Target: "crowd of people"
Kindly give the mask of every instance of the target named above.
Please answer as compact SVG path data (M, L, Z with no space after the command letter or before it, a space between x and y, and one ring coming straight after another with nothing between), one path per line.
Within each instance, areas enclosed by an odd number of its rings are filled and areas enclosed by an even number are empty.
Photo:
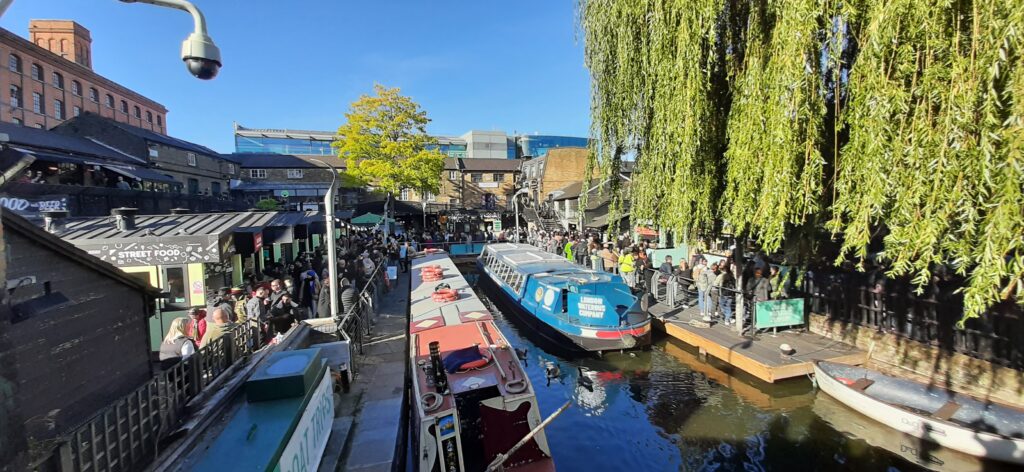
M182 360L238 326L249 326L259 331L262 343L270 343L304 319L330 316L331 292L328 276L327 252L324 247L298 256L290 264L282 260L265 262L262 273L248 273L245 277L246 282L242 287L222 288L209 298L207 307L192 307L186 315L172 322L160 350L160 362L166 367ZM338 321L355 308L361 292L375 276L388 283L379 267L401 263L406 268L411 254L411 242L402 237L385 237L382 232L366 230L339 239L337 246L338 298Z

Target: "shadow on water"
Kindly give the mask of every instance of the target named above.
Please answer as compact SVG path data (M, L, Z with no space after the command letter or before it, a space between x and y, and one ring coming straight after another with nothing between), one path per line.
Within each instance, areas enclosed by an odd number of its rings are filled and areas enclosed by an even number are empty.
M504 317L500 306L492 303L483 289L476 292L493 313L498 324L515 348L526 351L525 368L535 389L543 417L569 399L574 405L548 427L547 437L559 471L775 470L796 471L812 470L889 471L938 470L1011 470L1006 466L986 462L910 438L855 413L823 393L817 395L808 379L796 379L771 385L712 358L704 360L691 347L659 335L647 352L607 353L601 357L567 349L533 332L514 317ZM475 266L459 266L471 283L475 282ZM557 375L548 379L548 364L558 367Z

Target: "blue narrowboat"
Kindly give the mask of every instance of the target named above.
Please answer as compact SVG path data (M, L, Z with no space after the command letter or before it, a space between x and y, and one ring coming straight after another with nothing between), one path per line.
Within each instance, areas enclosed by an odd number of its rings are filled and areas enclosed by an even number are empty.
M650 318L640 307L638 301L619 275L588 269L531 245L506 243L486 245L477 261L481 280L526 324L551 340L562 343L568 339L576 348L588 351L604 351L628 349L647 346L651 341Z

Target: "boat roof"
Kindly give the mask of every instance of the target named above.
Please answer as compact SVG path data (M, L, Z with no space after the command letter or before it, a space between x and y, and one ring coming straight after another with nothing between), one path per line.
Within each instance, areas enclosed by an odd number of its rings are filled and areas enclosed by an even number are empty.
M511 243L500 243L486 246L485 252L493 254L504 262L522 273L531 275L549 285L560 286L575 284L607 283L618 280L614 275L606 272L591 270L569 261L565 257L550 253L531 245Z
M411 265L410 320L410 333L423 330L494 319L488 309L476 296L472 288L446 253L441 252L414 258ZM432 297L436 287L442 283L459 293L458 300L451 302L435 302ZM422 270L428 266L440 266L445 276L441 281L426 282L421 279Z

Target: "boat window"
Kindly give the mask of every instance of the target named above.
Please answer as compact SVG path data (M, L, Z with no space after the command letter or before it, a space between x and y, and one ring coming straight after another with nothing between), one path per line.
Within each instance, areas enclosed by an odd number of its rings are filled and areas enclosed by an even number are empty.
M568 293L569 293L567 289L562 289L561 293L562 297L562 312L567 314L568 310Z

